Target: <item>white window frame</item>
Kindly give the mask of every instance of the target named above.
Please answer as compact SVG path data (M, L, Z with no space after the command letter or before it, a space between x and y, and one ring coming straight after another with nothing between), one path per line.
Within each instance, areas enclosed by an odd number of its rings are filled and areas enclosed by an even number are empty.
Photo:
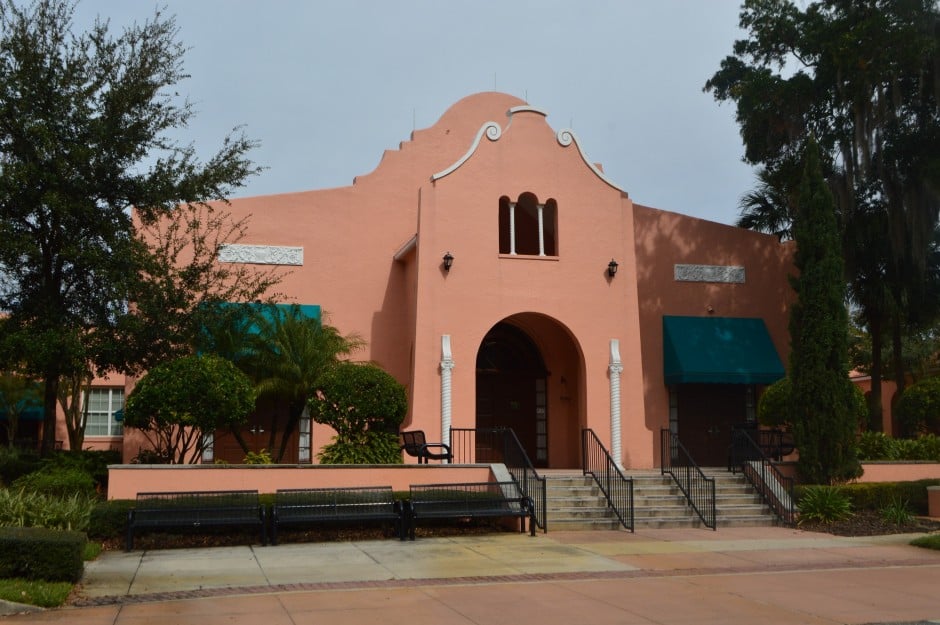
M124 389L119 387L97 387L86 389L83 398L84 425L87 438L111 438L123 436L123 424L115 420L114 413L124 408ZM88 427L93 414L102 418L107 413L107 433L88 433ZM107 392L107 411L90 411L92 393L97 394ZM120 393L120 403L115 403L115 393Z

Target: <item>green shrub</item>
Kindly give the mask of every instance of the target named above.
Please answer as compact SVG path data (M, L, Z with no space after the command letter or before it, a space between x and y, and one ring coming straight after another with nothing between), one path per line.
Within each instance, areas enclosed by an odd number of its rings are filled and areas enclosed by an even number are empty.
M6 484L10 484L18 478L39 469L40 463L38 454L31 452L26 452L16 448L0 447L0 485Z
M83 532L50 530L43 528L23 527L19 528L0 528L0 578L23 578L31 580L61 581L75 583L80 579L83 569L82 552L87 539Z
M862 483L845 485L840 488L851 500L853 509L878 511L898 500L905 501L913 512L918 515L926 515L928 511L927 486L940 485L940 479L928 479L922 480L903 482Z
M55 530L68 530L83 531L88 528L91 516L95 503L94 499L77 493L69 496L53 496L22 490L0 489L0 527L37 527Z
M114 450L82 450L78 451L62 451L52 454L49 458L42 461L42 470L54 469L71 469L84 472L91 476L95 483L97 488L103 491L107 491L108 471L108 464L120 464L122 460L121 452Z
M56 496L66 496L74 494L80 494L90 497L94 496L96 492L95 482L91 475L81 469L51 466L47 466L37 471L18 478L11 486L14 490L18 490Z
M800 523L807 522L813 522L830 523L842 520L852 515L852 504L851 500L840 487L822 486L810 486L803 489L798 505L800 516Z
M384 432L366 431L345 440L339 440L337 436L317 454L318 459L321 464L388 464L401 463L401 454L397 435Z
M893 460L897 459L898 450L895 439L882 432L870 431L861 432L858 443L859 453L859 459L863 461L870 460Z
M932 434L927 434L915 439L918 450L917 455L919 460L925 460L929 461L940 462L940 436Z
M940 437L932 434L925 434L912 439L908 438L893 438L883 433L867 431L861 434L858 444L860 459L872 461L891 461L895 460L940 462Z
M906 388L893 409L894 416L898 419L906 435L913 436L922 433L930 432L935 433L940 432L940 377L933 377L919 381Z
M136 503L132 500L109 500L95 502L89 514L89 522L86 530L90 539L97 540L104 540L122 537L126 530L127 513Z
M385 371L374 365L345 362L332 367L319 377L316 383L316 393L309 398L308 404L312 417L316 422L331 426L337 433L334 441L325 447L318 456L323 463L361 464L400 464L402 460L397 441L398 429L407 411L407 398L404 387Z
M765 389L759 399L757 407L757 416L760 424L772 427L782 427L790 425L789 401L792 388L789 378L783 378Z

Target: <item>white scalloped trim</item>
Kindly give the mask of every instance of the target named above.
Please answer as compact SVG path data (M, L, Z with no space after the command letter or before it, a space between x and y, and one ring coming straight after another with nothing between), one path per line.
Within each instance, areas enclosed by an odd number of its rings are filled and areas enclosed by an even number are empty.
M431 180L435 181L447 176L455 171L465 163L475 152L485 134L490 141L496 141L502 136L502 129L498 123L493 121L487 121L478 131L472 144L466 153L452 165L446 169L431 176Z
M580 155L585 164L589 167L598 178L611 187L626 194L626 191L614 183L603 174L588 158L582 148L578 139L573 130L569 129L562 129L556 134L556 138L559 144L564 147L568 147L573 143L577 148Z

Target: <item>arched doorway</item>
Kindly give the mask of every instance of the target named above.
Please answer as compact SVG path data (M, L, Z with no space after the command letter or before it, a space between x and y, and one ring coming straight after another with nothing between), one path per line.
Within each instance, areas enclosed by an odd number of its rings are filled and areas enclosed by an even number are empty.
M548 466L548 391L547 384L548 372L541 353L532 338L518 327L501 321L486 334L477 353L476 368L476 424L478 428L508 427L513 429L530 459L538 467Z

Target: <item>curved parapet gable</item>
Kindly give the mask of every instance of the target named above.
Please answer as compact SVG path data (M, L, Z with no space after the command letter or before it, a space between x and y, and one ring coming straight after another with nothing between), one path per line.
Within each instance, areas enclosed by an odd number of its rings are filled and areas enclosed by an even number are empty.
M508 118L505 128L495 121L487 121L480 127L467 151L450 166L432 175L430 181L435 182L453 173L466 163L477 151L484 136L491 141L498 141L510 128L515 115L525 113L532 113L546 118L548 113L528 105L520 105L509 108L506 114ZM607 178L599 168L589 160L583 150L577 137L571 129L564 129L557 132L556 139L559 145L566 148L574 144L582 160L595 175L607 185L627 196L627 192Z
M477 133L470 147L464 155L449 167L431 176L431 181L436 181L447 176L461 167L475 152L479 145L484 134L492 141L496 141L502 136L503 132L508 131L512 123L513 116L520 113L534 113L546 117L547 113L534 107L526 105L521 105L510 108L507 112L508 121L505 130L499 126L497 122L489 121L484 124Z
M603 174L598 167L589 160L582 148L578 139L573 130L569 129L561 129L556 136L557 142L564 147L568 147L574 143L583 161L593 172L598 178L611 187L619 191L625 195L627 195L626 191L614 183Z
M491 141L496 141L501 137L503 130L497 122L492 121L488 121L480 128L467 152L459 159L449 167L431 176L431 180L435 181L445 177L458 169L474 154L480 143L484 134Z

